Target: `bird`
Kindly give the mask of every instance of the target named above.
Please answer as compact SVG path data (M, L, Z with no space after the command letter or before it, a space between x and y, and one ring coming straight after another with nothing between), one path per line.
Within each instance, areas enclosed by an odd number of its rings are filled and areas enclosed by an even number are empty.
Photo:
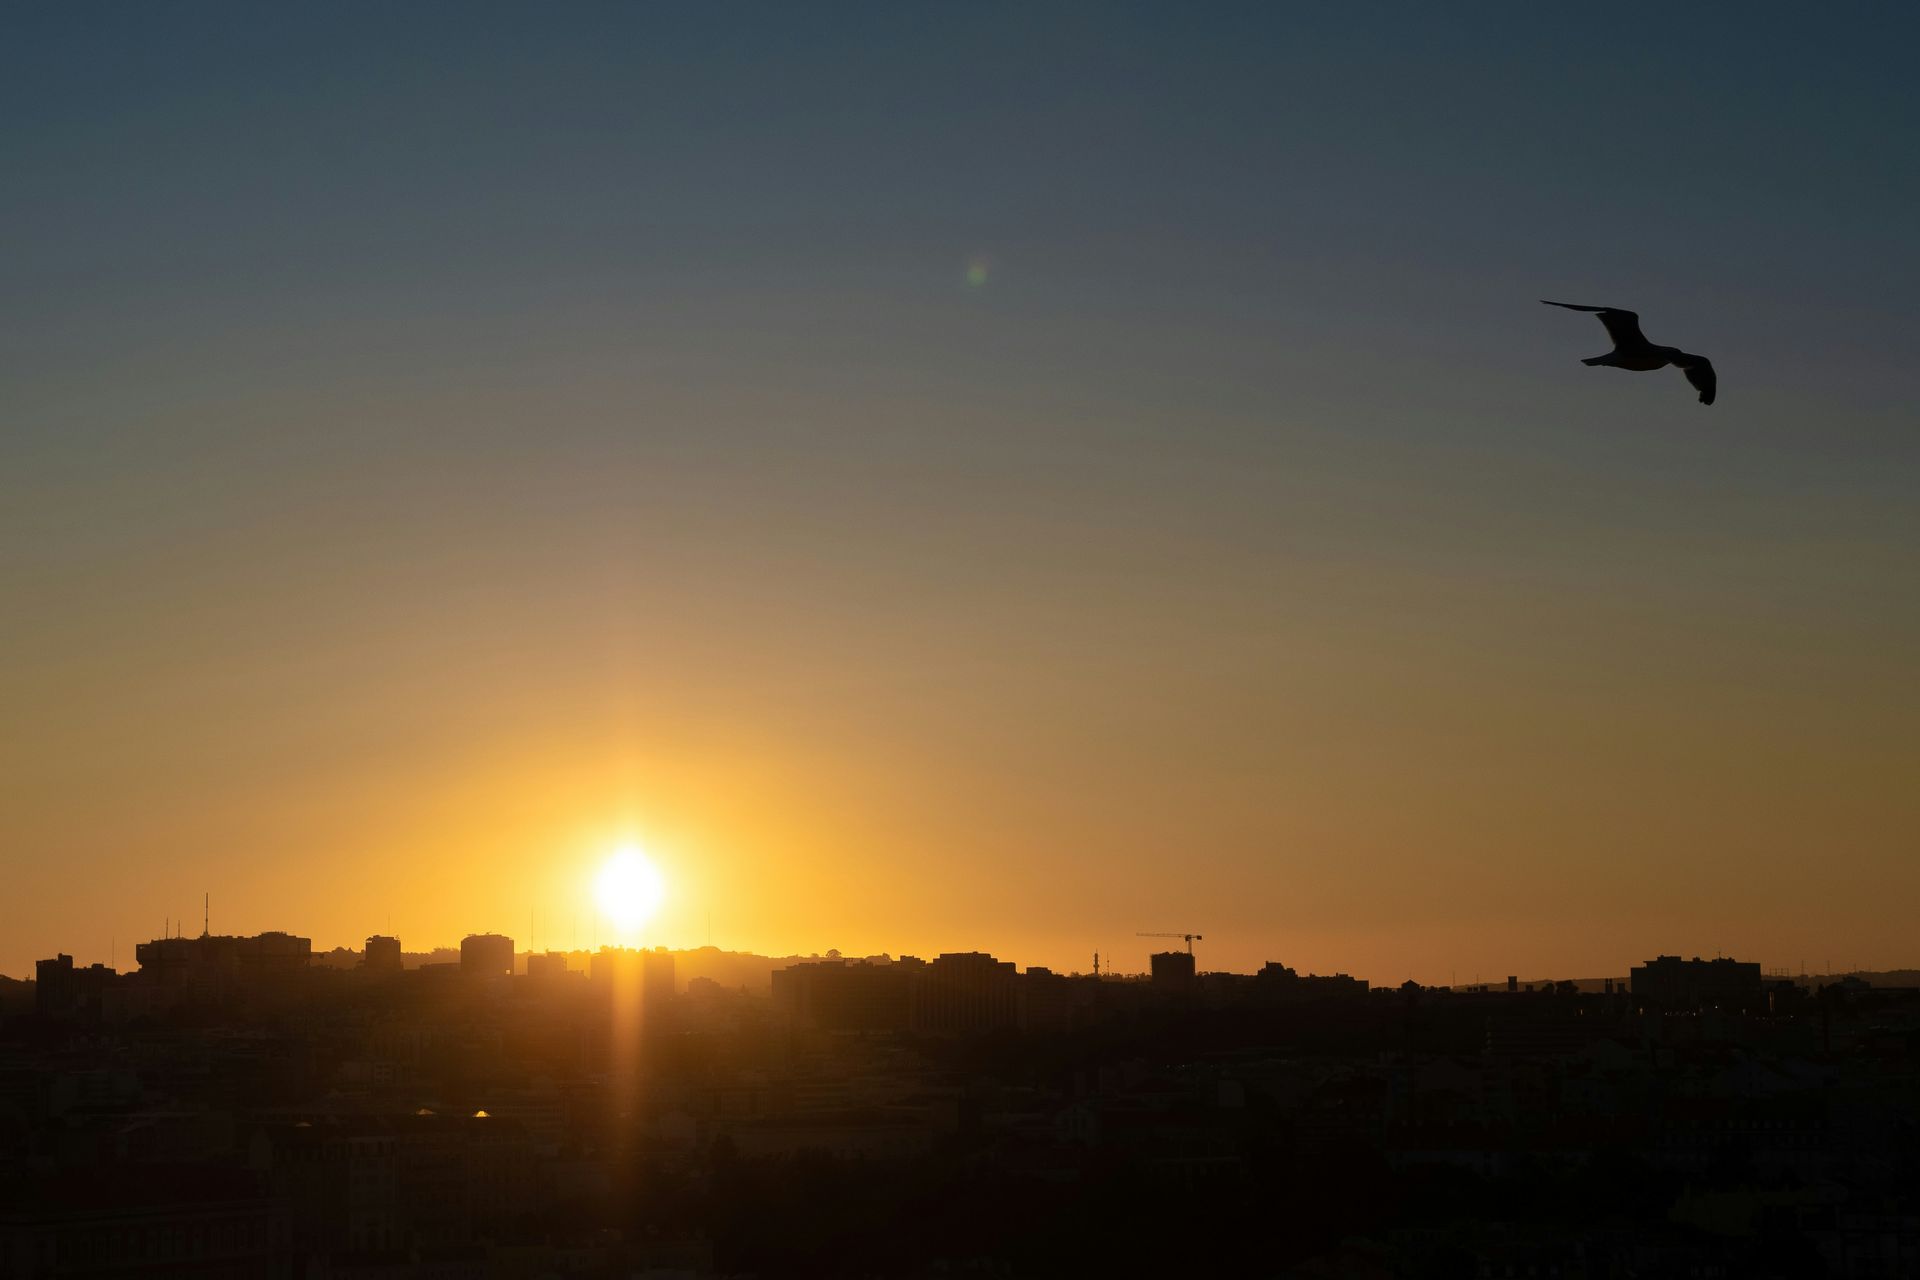
M1718 381L1713 366L1706 357L1685 352L1677 348L1651 344L1640 331L1638 313L1623 309L1556 302L1542 299L1542 303L1572 310L1595 313L1614 342L1614 349L1603 355L1585 359L1581 362L1590 366L1600 365L1636 371L1651 371L1671 365L1680 368L1691 385L1698 390L1700 404L1713 405Z

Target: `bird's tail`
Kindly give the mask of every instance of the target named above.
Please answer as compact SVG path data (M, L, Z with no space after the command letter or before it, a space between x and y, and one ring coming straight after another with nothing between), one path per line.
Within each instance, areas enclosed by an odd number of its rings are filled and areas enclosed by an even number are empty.
M1594 366L1604 364L1608 358L1604 355L1590 358L1582 359L1583 365Z

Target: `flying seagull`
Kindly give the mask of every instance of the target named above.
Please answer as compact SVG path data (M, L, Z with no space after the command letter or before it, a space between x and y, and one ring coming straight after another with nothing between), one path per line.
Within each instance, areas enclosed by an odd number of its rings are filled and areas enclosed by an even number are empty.
M1595 313L1614 342L1614 349L1606 354L1582 360L1588 366L1601 365L1636 371L1651 371L1670 365L1680 368L1691 385L1698 390L1700 403L1711 405L1715 400L1716 374L1707 357L1687 353L1673 347L1652 345L1642 334L1637 313L1627 310L1541 300L1546 304L1578 311Z

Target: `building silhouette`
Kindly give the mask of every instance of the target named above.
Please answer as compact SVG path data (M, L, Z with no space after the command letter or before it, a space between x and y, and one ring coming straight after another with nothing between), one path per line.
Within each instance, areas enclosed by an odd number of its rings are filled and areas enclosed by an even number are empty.
M823 1030L867 1032L904 1031L911 1025L913 965L834 959L806 962L772 972L772 994L775 1005L790 1016Z
M460 948L460 967L463 975L483 977L511 976L514 966L514 941L509 937L492 933L471 935L463 938Z
M1155 985L1176 988L1192 987L1196 974L1196 965L1194 956L1184 951L1169 951L1152 954L1150 961L1151 978Z
M83 967L74 966L71 956L62 953L51 959L37 961L35 967L35 1004L37 1013L44 1018L60 1018L78 1016L97 1017L101 1014L103 1003L119 976L116 971L101 963Z
M361 968L370 973L400 973L404 967L400 940L396 937L375 935L367 938Z
M952 1036L967 1035L1013 1028L1017 1021L1016 967L1012 962L1000 961L985 952L943 953L913 977L911 1013L912 1029L926 1034Z
M288 978L306 971L311 957L311 940L277 931L270 931L252 936L203 935L196 937L170 937L139 943L135 948L141 979L165 986L211 987Z
M1370 989L1368 982L1344 973L1299 975L1294 969L1279 962L1268 961L1254 977L1255 990L1264 1001L1284 1003L1296 1000L1364 998Z
M642 970L643 999L645 1006L656 1013L670 1008L676 990L676 970L674 956L662 947L643 953Z
M1660 956L1630 970L1631 994L1646 1007L1670 1010L1689 1010L1709 1008L1758 1009L1763 1003L1763 982L1760 964L1727 958L1682 960L1679 956Z
M549 952L542 954L529 954L526 963L527 976L531 979L546 981L564 978L568 971L567 957L565 953Z

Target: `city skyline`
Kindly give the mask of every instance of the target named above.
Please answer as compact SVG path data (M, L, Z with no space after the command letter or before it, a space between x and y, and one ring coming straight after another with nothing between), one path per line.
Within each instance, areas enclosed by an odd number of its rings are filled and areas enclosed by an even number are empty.
M831 946L777 953L721 946L711 942L676 945L646 939L629 930L624 937L542 942L536 935L497 930L471 930L456 938L421 942L383 931L355 941L321 944L294 929L269 928L257 934L292 939L308 947L315 963L338 955L366 955L369 944L380 943L417 964L439 956L460 956L466 944L482 938L507 943L515 973L526 974L528 960L545 956L584 958L610 951L661 952L684 956L704 952L780 964L835 960L888 963L944 955L1001 955L981 945L928 948L895 947L864 951ZM1179 933L1139 930L1127 947L1083 954L1077 962L1014 956L1014 967L1075 976L1148 977L1158 956L1179 954L1205 960L1206 940L1199 934L1186 935L1184 948ZM1580 973L1536 971L1517 957L1506 968L1519 972L1462 974L1452 969L1443 980L1425 981L1415 975L1354 974L1380 989L1410 982L1442 990L1515 983L1531 985L1561 981L1624 980L1634 963L1624 957L1611 966ZM1744 957L1768 977L1829 977L1860 973L1920 973L1920 965L1855 963L1850 956L1839 963L1825 953L1814 963L1803 957L1791 966ZM160 934L131 943L128 952L160 939L250 938L248 931L214 931L206 919L200 933L173 919ZM1259 962L1238 966L1199 962L1197 972L1242 977L1298 956L1267 956ZM1699 960L1731 958L1716 950L1709 958L1694 947L1656 953ZM1297 964L1302 973L1348 974L1349 966ZM103 963L64 947L55 953L81 967ZM137 972L137 958L133 967L120 966L113 971L123 975ZM32 978L31 966L22 978Z
M1391 986L1269 962L1250 975L1197 970L1191 934L1157 931L1151 973L1111 979L1026 968L987 953L781 961L713 952L615 949L517 960L510 936L470 935L453 951L408 957L395 937L368 937L364 954L313 956L308 938L288 934L175 936L142 943L131 975L44 958L32 984L0 983L0 1054L9 1084L0 1243L35 1276L157 1270L197 1276L454 1275L928 1276L989 1269L1015 1275L1248 1270L1284 1277L1630 1272L1774 1277L1879 1275L1914 1247L1911 1053L1920 1031L1920 973L1784 979L1747 960L1657 955L1601 982L1507 980L1459 989Z
M788 1014L820 1031L929 1031L921 992L950 986L992 996L985 1005L939 1005L938 1034L1066 1031L1075 1018L1055 1021L1071 1004L1097 1019L1117 1012L1097 991L1108 982L1143 989L1161 1012L1176 1011L1191 999L1193 1009L1363 1001L1383 995L1629 997L1656 1015L1715 1009L1772 1017L1806 1013L1805 993L1876 991L1901 1002L1920 994L1920 969L1883 974L1789 974L1746 959L1661 954L1618 974L1580 978L1507 976L1445 985L1382 984L1339 971L1322 974L1269 959L1249 974L1202 967L1193 949L1198 934L1141 934L1165 940L1144 971L1129 971L1096 954L1088 971L1026 965L979 950L941 952L932 956L820 954L770 957L707 946L688 949L617 945L575 950L519 950L513 937L495 933L468 934L455 946L408 951L397 936L369 935L362 950L340 947L316 951L307 937L275 929L255 935L169 933L137 944L133 972L80 963L65 952L35 961L33 1005L42 1019L116 1022L197 1009L245 1010L251 998L310 1002L344 977L370 981L360 996L384 1003L403 978L438 983L451 976L491 984L519 978L527 991L557 996L561 979L589 979L612 1001L607 1010L617 1022L623 1009L640 1009L657 1031L666 1027L666 1006L678 998L770 998Z

